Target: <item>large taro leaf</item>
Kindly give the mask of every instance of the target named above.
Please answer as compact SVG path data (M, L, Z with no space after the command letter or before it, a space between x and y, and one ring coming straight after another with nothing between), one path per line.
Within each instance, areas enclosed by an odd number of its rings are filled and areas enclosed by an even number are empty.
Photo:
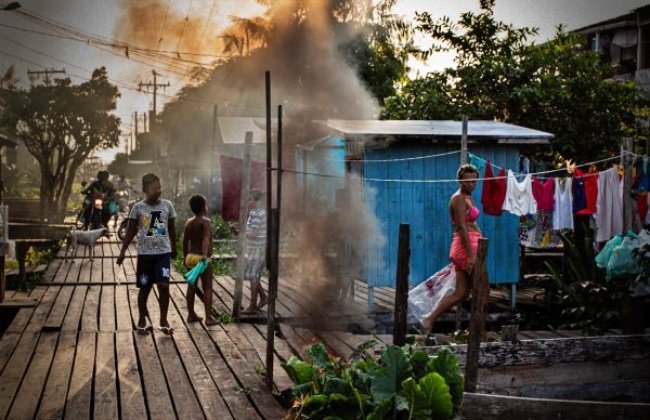
M292 356L287 362L281 364L282 368L286 371L288 375L296 385L304 384L311 381L314 375L314 371L313 367L296 356Z
M436 357L431 358L427 365L429 372L436 372L444 378L447 385L449 386L453 401L455 407L459 407L461 403L462 399L464 384L464 377L460 365L458 357L448 349L441 349Z
M410 356L410 360L413 371L413 374L416 380L418 380L422 377L429 373L427 366L429 359L429 355L425 351L419 350L415 350Z
M330 366L330 362L326 347L321 343L316 343L309 346L307 350L307 355L312 364L315 369L324 369Z
M452 398L444 378L436 372L431 372L418 381L419 388L424 395L426 405L431 408L433 418L438 419L447 419L451 417L453 412L453 407Z
M354 419L359 417L360 411L353 396L349 396L337 393L329 394L329 401L326 412L328 416L332 416L350 419Z
M391 413L393 409L393 399L386 399L377 403L374 409L366 418L366 420L384 420L390 418Z
M347 395L351 394L351 390L348 382L333 376L328 376L325 381L324 386L323 393L327 395L336 393L340 394Z
M304 401L302 409L302 413L309 415L313 415L321 411L325 408L327 403L329 399L327 395L320 394L316 394L309 397Z
M407 403L407 409L409 413L409 419L431 419L432 408L427 403L426 396L417 382L411 377L402 382L403 393Z
M377 371L371 383L371 392L376 402L388 398L393 398L400 390L402 381L412 374L411 367L407 357L402 348L395 346L389 346L382 355L380 362L381 366Z

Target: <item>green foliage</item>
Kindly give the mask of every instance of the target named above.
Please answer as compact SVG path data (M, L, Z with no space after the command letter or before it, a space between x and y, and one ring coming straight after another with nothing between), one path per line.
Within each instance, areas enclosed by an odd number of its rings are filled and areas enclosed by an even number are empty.
M457 357L447 350L442 351L436 358L429 358L427 354L410 346L401 347L389 346L382 354L378 361L365 353L374 343L363 344L355 353L360 357L352 362L344 362L328 353L323 343L316 343L307 348L305 361L294 355L282 366L295 384L290 391L295 401L286 419L331 419L335 418L356 419L383 419L387 418L404 419L443 419L451 417L460 404L463 380Z
M74 86L70 79L56 80L54 84L33 86L28 90L2 90L2 98L4 102L1 125L14 131L27 150L37 160L40 171L40 198L52 211L54 220L62 220L65 214L66 204L72 190L72 185L76 171L94 150L110 148L118 144L119 138L119 118L112 114L119 96L117 88L109 82L106 70L101 68L94 71L90 80Z
M608 282L605 278L604 273L598 269L595 263L595 256L588 236L585 240L585 245L579 248L568 236L562 235L566 255L565 260L566 264L564 271L560 265L545 263L552 275L556 287L547 298L549 306L560 307L558 319L550 321L556 324L558 328L580 329L589 334L601 334L609 329L618 327L621 317L621 310L620 303L626 293L627 283Z
M214 239L233 239L234 237L229 223L223 219L222 214L217 213L212 216L211 220L212 228L212 234Z
M549 157L560 155L582 161L598 159L618 151L620 139L625 136L644 136L644 129L635 127L635 119L647 104L638 97L634 82L616 82L612 80L613 68L601 60L597 52L586 49L585 39L578 35L566 32L560 26L554 39L540 45L531 44L529 38L538 32L535 28L517 28L496 20L493 13L494 0L484 0L478 13L464 12L456 23L445 17L436 21L427 13L417 14L417 31L431 39L434 45L424 56L443 49L456 52L455 67L421 77L406 84L398 94L386 100L384 117L391 119L460 119L463 114L475 119L494 119L554 133L556 137L550 148L539 149L539 153Z

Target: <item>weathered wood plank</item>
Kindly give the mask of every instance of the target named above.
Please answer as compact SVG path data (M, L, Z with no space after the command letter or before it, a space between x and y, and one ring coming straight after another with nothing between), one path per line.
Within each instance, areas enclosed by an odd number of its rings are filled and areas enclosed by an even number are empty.
M41 419L59 419L63 418L67 395L77 344L77 331L61 331L50 373L43 394L36 418Z
M94 332L98 332L98 311L100 299L101 286L90 286L87 293L82 314L81 325L81 331Z
M187 371L188 376L192 384L204 413L205 417L209 419L221 419L232 418L225 403L220 394L219 390L213 381L209 371L189 334L186 330L178 329L173 335L176 346Z
M97 347L95 364L94 383L94 419L113 419L118 418L118 399L116 379L117 379L116 370L114 332L98 332L97 339Z
M116 335L117 371L119 383L120 399L120 414L122 419L139 419L146 418L147 414L141 376L138 367L138 359L135 350L132 331L118 331Z
M115 274L114 269L115 263L115 259L107 258L103 258L101 261L101 265L102 269L101 278L102 283L115 283Z
M203 359L206 366L218 388L233 417L237 419L260 418L253 406L244 393L240 392L240 386L233 373L229 368L220 353L218 347L210 338L204 327L200 324L196 323L190 324L186 324L186 328L195 342L197 348ZM171 288L171 295L176 307L179 311L184 320L188 314L181 286L175 286ZM208 327L211 328L221 328L219 327Z
M49 372L58 338L58 333L42 333L36 348L32 359L23 378L8 416L9 419L22 419L33 418L36 412L41 395Z
M204 417L201 407L194 392L190 381L184 369L171 337L165 336L154 333L153 335L161 364L165 373L169 387L173 391L171 395L178 414L181 417L191 418L196 419Z
M517 342L501 342L481 343L479 362L479 367L515 366L520 365L536 365L554 363L583 362L594 361L613 361L631 359L650 359L650 335L579 337L532 340L524 340ZM466 344L447 347L460 357L461 365L465 363L467 348ZM443 346L425 348L430 354L435 355Z
M134 334L134 341L142 371L142 375L144 386L144 393L149 411L149 418L153 419L173 417L175 412L172 403L172 399L169 393L166 380L156 348L151 334L144 335Z
M77 348L84 350L76 352L75 360L69 388L66 400L65 419L75 420L91 418L91 406L93 378L93 371L95 360L96 336L96 332L81 331L79 334Z
M101 289L100 307L99 330L107 332L116 330L115 309L115 286L107 286L103 285Z
M31 357L36 347L39 337L39 333L35 331L26 331L22 336L14 352L8 362L6 367L0 376L0 418L5 418L8 413L22 379L24 373L28 366Z
M11 332L16 333L22 333L27 326L37 307L26 307L24 308L20 308L11 323L8 327L5 333ZM37 287L30 293L28 297L35 300L40 306L40 302L45 293L46 289L45 287ZM0 358L0 373L2 369L2 358Z
M46 290L38 305L35 309L32 316L24 331L36 332L40 331L42 327L45 323L52 307L61 288L57 286L49 286Z
M78 331L80 328L80 324L81 316L88 289L88 286L76 286L72 287L66 286L69 288L75 288L64 319L61 328L62 331Z
M462 419L501 419L505 418L542 420L563 418L572 419L647 419L647 415L650 409L650 404L634 403L622 403L532 398L469 393L464 393L462 408Z
M60 291L45 324L45 328L50 329L60 329L61 327L73 293L75 287L63 287Z
M117 331L132 331L134 326L133 325L130 311L128 291L128 286L124 285L115 287L115 308Z
M212 328L209 333L212 340L221 350L223 355L231 370L236 373L239 381L247 392L250 399L252 400L262 416L269 419L282 418L285 414L282 408L272 395L272 394L265 389L265 385L258 374L254 372L253 368L249 365L226 333L222 328Z

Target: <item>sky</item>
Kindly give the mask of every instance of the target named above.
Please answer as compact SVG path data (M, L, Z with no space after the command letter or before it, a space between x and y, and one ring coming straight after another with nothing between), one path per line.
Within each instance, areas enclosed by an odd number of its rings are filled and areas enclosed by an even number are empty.
M125 149L126 138L133 129L133 112L143 113L152 107L152 96L138 91L138 83L152 81L151 71L155 68L160 75L159 82L169 82L170 86L159 99L158 109L191 79L179 71L169 71L147 59L138 60L133 53L128 58L123 50L98 46L69 39L69 33L35 20L19 12L23 11L109 40L138 44L135 39L118 39L121 25L125 25L125 10L130 6L141 4L145 0L20 0L22 8L17 12L0 12L0 72L4 72L9 66L14 65L21 80L20 86L29 87L28 70L58 69L65 68L67 76L77 83L87 80L95 68L105 66L112 81L121 88L116 113L122 121L123 138L120 147L96 153L105 161L110 161L116 153ZM624 14L638 7L650 4L650 0L496 0L495 18L518 26L539 27L539 34L534 41L541 42L552 37L558 24L565 24L570 30ZM204 34L208 27L217 32L228 25L230 16L250 17L262 13L264 9L253 0L168 0L168 7L158 28L160 50L178 50L181 40L165 38L169 24L168 13L197 20ZM478 10L479 0L398 0L395 12L411 19L417 11L428 11L434 18L448 16L454 21L462 12ZM415 73L441 69L452 65L453 55L439 53L424 64L411 62ZM0 0L0 6L8 4L8 0Z

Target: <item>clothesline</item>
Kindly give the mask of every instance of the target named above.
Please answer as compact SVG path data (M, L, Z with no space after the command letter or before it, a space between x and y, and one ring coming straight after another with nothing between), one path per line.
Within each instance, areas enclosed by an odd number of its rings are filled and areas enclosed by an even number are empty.
M413 161L431 159L457 154L461 153L461 150L455 150L450 152L421 156L403 158L383 159L362 160L358 159L341 159L325 157L320 157L316 160L326 160L345 163L347 162L356 163L387 163L398 162ZM283 153L284 156L293 157L293 154L288 151ZM260 148L266 148L266 146L258 145L252 145L253 147Z
M413 183L456 183L460 180L456 178L452 179L389 179L367 178L363 178L364 181L375 182ZM283 169L283 172L328 178L344 179L345 176L332 175L328 174L323 174L293 170ZM608 158L590 162L574 166L577 168L588 167L596 164L619 159L623 155L619 155ZM506 176L486 177L473 179L477 181L498 180L507 178L507 174ZM544 171L526 174L531 176L551 173L561 171L555 168L554 170ZM594 173L592 174L586 174L583 176L593 176L598 174Z
M643 157L643 155L638 155L624 150L622 154L614 157L608 158L604 160L580 165L574 167L579 168L594 165L598 163L603 163L603 161L620 159L623 155L631 155L637 157ZM558 169L545 171L533 173L521 173L513 171L516 176L525 176L529 174L532 175L548 174L549 173L562 171L566 168L560 168ZM485 163L489 161L474 154L470 153L469 155L475 159L479 160ZM508 168L497 165L490 161L491 166L499 170ZM588 173L581 176L585 177L598 175L598 172L594 173ZM499 178L491 178L492 179L499 179ZM500 179L502 179L506 177L501 177Z

